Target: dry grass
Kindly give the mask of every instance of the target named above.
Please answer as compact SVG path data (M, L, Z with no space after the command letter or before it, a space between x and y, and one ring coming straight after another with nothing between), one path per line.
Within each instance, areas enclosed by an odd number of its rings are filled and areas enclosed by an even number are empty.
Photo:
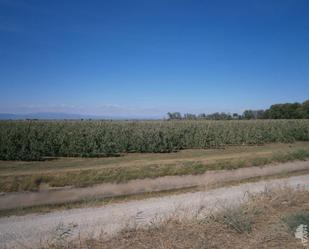
M46 183L53 187L62 187L70 185L77 187L84 187L102 183L121 183L136 179L153 178L170 175L170 176L177 175L201 174L208 170L235 169L244 167L265 165L274 162L284 162L296 160L303 160L309 157L309 143L302 142L291 145L271 145L256 147L245 147L236 149L232 148L225 150L210 151L204 150L204 157L201 150L187 152L179 158L172 158L176 155L164 156L166 159L162 160L162 155L150 155L147 157L141 155L140 162L137 155L132 161L125 162L128 164L123 164L123 158L117 159L104 159L107 164L99 166L92 165L93 168L87 168L88 163L96 163L95 159L82 159L82 164L77 164L76 168L71 168L73 161L66 162L61 169L61 162L54 161L48 162L30 163L20 164L20 162L0 162L0 191L5 192L26 191L24 190L37 191L41 183ZM43 170L45 164L48 170ZM86 168L81 168L83 163ZM54 164L55 169L51 170ZM104 162L97 159L102 163ZM27 169L27 172L23 171Z
M157 223L150 224L148 228L140 228L136 227L122 231L117 237L107 239L85 240L80 239L76 241L66 243L63 241L49 244L46 248L51 249L59 248L78 249L84 248L103 249L111 248L120 249L193 249L202 248L206 249L210 248L214 249L235 248L243 249L270 248L279 248L296 249L305 247L296 239L295 239L286 219L298 213L306 214L304 217L309 214L309 192L302 189L295 190L287 188L270 191L266 190L261 194L249 196L249 201L238 206L228 207L220 206L218 211L212 214L205 216L198 214L196 218L192 220L173 218ZM202 208L200 214L203 214Z
M220 159L224 159L228 160L238 158L266 157L270 155L274 152L292 152L300 149L309 150L309 142L296 142L294 143L282 143L268 144L256 146L226 146L225 148L217 149L189 149L171 153L127 153L120 157L88 158L55 158L54 160L40 161L4 161L0 160L0 175L18 175L33 174L38 172L42 172L46 173L51 172L58 172L82 170L88 170L93 169L98 170L106 168L124 168L157 164L158 165L170 164L176 162L199 161L212 163Z
M67 210L78 208L97 207L101 207L105 205L115 204L135 200L142 200L155 197L162 197L172 195L176 195L186 193L192 193L198 191L202 191L209 190L222 187L234 186L245 183L250 182L256 182L264 180L285 178L287 177L304 175L309 174L309 170L300 170L302 171L290 172L283 172L279 174L266 176L259 176L241 180L237 180L217 183L207 186L207 188L204 186L198 186L175 189L169 190L165 190L153 192L147 192L139 194L100 198L99 197L85 198L78 201L66 202L65 203L53 204L40 205L27 207L21 207L12 209L8 209L0 210L0 217L16 216L20 216L33 213L49 213L54 211L58 211Z

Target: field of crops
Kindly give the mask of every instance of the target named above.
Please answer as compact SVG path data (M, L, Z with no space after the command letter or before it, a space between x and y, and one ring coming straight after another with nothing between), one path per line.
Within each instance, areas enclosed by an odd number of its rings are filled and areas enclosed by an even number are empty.
M44 157L75 156L89 157L114 155L127 152L168 152L191 148L216 148L228 145L251 145L278 142L309 141L309 120L268 120L246 121L240 121L124 121L0 121L0 160L39 160Z

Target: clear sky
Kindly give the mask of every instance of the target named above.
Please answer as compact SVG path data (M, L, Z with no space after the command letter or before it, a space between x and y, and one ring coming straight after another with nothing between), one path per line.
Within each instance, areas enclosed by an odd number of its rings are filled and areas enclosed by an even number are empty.
M247 108L265 108L274 103L302 101L309 98L309 0L138 0L102 0L98 1L64 0L0 0L0 112L20 113L41 112L59 112L107 115L162 115L169 111L194 112L212 112L216 111L241 112Z

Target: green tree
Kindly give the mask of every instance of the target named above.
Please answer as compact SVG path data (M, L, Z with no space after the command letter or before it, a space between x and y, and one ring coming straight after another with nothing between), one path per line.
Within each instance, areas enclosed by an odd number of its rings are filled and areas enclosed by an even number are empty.
M300 103L286 103L284 104L276 104L271 106L266 112L266 114L267 118L272 119L297 119L302 118L302 114L301 110L302 106Z
M309 100L307 100L303 102L301 108L300 113L301 111L302 118L308 119L309 117Z
M182 119L181 113L179 112L171 112L173 113L169 112L166 114L168 115L168 119L171 120L178 120Z
M182 118L189 120L193 120L197 119L196 115L195 114L188 113L184 114L184 117Z

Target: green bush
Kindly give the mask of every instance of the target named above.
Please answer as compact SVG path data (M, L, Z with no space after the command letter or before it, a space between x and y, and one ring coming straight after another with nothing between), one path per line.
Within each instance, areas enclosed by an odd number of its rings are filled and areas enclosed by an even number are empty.
M244 206L238 206L234 207L228 207L224 208L224 209L217 219L217 221L218 221L225 224L234 230L238 233L250 233L252 229L254 214Z
M295 213L284 218L283 221L288 225L289 229L293 232L295 232L296 228L300 225L302 224L307 226L308 229L309 227L309 212L307 211L300 211L296 213Z

